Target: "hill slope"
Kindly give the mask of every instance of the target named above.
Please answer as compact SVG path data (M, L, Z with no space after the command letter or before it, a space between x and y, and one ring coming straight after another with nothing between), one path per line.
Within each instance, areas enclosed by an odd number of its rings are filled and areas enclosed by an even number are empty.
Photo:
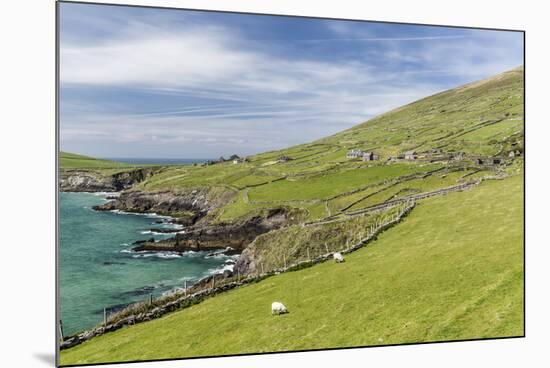
M209 215L212 221L225 222L245 218L266 208L285 206L305 209L309 219L317 219L332 215L360 197L360 193L346 193L408 174L427 172L439 167L467 169L471 167L493 170L492 166L476 165L476 158L507 157L511 150L523 151L523 68L521 67L491 78L432 96L392 111L345 131L317 141L250 157L248 162L236 164L228 162L207 166L170 168L140 184L134 190L185 192L196 188L215 187L234 193L234 199L223 208ZM346 154L351 148L377 152L379 160L368 162L346 158ZM413 162L394 158L409 150L418 151L419 159ZM430 188L444 187L448 182L438 183L434 180ZM277 159L285 156L293 159L285 162ZM407 188L415 190L418 186L414 182ZM389 198L394 194L387 192Z
M198 305L173 313L161 318L104 335L61 353L61 364L77 364L132 360L160 359L196 356L387 344L523 335L523 231L522 216L523 212L522 177L516 176L502 180L486 182L474 189L425 200L418 205L404 222L383 234L367 247L349 255L344 264L326 263L300 271L285 273L258 283L221 294ZM279 317L271 317L269 307L273 300L280 300L288 306L290 313Z
M192 247L220 245L231 236L236 242L231 245L242 250L250 243L250 236L239 239L233 228L226 231L227 223L245 229L239 233L250 233L250 222L257 223L257 218L264 218L263 223L269 222L270 213L287 213L282 230L275 234L262 236L262 248L243 256L237 266L242 273L254 273L259 262L271 268L283 261L272 256L274 247L282 248L288 261L305 258L304 244L290 243L283 239L325 239L334 251L342 249L354 237L340 235L352 230L347 222L349 218L376 206L475 181L486 176L502 176L523 169L523 68L518 68L488 79L434 95L392 111L340 133L314 142L249 157L247 161L238 163L224 162L209 165L166 167L134 186L105 209L152 211L174 215L194 213L195 231L158 244L148 244L143 249L185 251ZM190 199L180 206L150 206L156 192L169 192L173 194L173 204L183 197ZM379 159L365 162L359 158L347 158L347 152L358 149L377 153ZM338 227L302 228L299 224L343 220ZM202 236L206 226L218 226L216 240L205 242ZM319 242L307 245L315 255L324 250L325 245ZM414 158L404 157L405 151L416 151ZM198 208L195 203L210 203Z

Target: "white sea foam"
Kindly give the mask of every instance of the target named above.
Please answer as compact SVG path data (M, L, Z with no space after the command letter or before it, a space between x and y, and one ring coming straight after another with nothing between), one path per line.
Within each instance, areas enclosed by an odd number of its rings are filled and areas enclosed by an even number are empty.
M174 235L177 232L170 232L166 233L158 231L155 231L155 229L152 229L148 230L140 231L140 234L146 235L150 234L148 235L166 236L169 237Z
M174 219L170 216L160 215L156 213L146 213L130 212L117 209L114 209L109 211L109 212L117 214L127 215L142 216L149 218L161 219L165 219L169 220Z
M170 259L181 258L182 256L181 254L174 252L134 252L132 253L137 253L132 256L134 258L149 258L154 257L164 259Z
M94 192L93 194L96 196L106 197L107 196L111 196L116 197L120 196L120 192Z
M223 274L225 270L233 271L234 267L234 264L223 264L222 266L215 268L209 269L207 272L208 275L221 274Z
M159 258L171 259L172 258L181 258L182 256L181 254L175 253L159 253L157 254Z
M156 213L145 213L141 215L143 215L149 218L164 219L172 219L172 216L160 215Z
M160 225L159 228L166 229L183 229L184 227L183 225L174 223L166 222L164 222L160 224L154 222L152 225Z

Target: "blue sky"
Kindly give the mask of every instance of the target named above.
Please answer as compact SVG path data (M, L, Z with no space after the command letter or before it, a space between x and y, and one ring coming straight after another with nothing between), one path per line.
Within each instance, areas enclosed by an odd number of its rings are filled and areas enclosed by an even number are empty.
M346 129L391 109L434 93L499 73L523 64L523 35L517 32L495 31L284 17L60 3L60 137L62 150L99 157L212 158L234 154L247 155L310 141Z

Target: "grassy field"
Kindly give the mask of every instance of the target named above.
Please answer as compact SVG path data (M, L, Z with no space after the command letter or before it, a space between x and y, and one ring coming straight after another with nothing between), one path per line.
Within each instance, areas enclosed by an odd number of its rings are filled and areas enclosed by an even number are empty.
M487 181L471 190L423 200L402 223L385 232L366 247L348 256L342 265L329 262L299 271L281 274L258 283L222 294L199 304L152 321L126 328L95 338L76 347L61 352L61 365L121 361L157 359L323 348L510 336L523 335L523 179L521 174L502 180ZM270 303L276 300L282 302L289 308L290 314L278 316L270 315Z

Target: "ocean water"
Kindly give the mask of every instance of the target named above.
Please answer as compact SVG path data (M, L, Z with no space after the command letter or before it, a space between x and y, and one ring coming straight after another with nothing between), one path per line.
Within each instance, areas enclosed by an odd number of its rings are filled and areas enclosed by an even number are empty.
M160 234L152 234L148 229L175 226L170 224L155 224L161 217L154 215L142 215L93 211L91 207L105 202L105 194L81 193L60 193L60 311L65 335L93 327L103 320L103 308L115 310L126 304L147 299L150 294L158 296L177 287L183 287L184 281L188 279L188 286L204 277L231 267L230 260L235 260L235 256L216 255L208 257L208 252L188 252L181 254L166 252L134 252L130 250L134 241L151 238L160 239L174 235Z

